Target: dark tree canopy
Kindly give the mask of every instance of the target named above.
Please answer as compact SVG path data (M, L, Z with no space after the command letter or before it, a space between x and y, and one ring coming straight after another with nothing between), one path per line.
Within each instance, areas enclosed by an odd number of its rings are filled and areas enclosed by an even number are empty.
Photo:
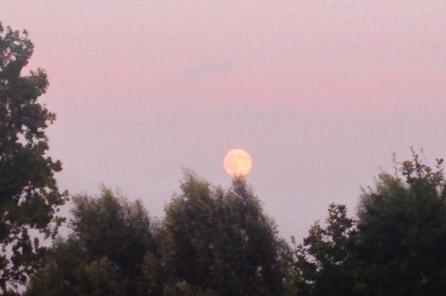
M129 203L105 188L99 198L80 196L74 198L73 218L70 224L73 232L67 240L59 240L48 254L44 265L33 277L27 291L28 295L203 295L283 295L285 291L285 269L281 258L288 250L285 243L279 239L273 222L263 213L259 201L247 188L244 180L236 180L232 188L226 191L219 188L213 188L206 182L189 173L181 187L183 192L173 199L166 209L166 216L158 228L153 228L140 202Z
M401 163L399 167L399 175L382 174L375 188L370 189L363 194L359 208L355 251L360 279L359 287L364 295L403 295L407 296L436 295L446 295L446 186L442 166L443 160L437 160L437 166L433 168L421 162L418 155L414 154L413 160Z
M346 206L331 204L328 210L328 217L326 220L326 227L322 227L319 223L315 223L310 229L309 234L304 240L303 244L298 245L295 251L295 257L296 287L300 295L309 295L332 296L342 295L347 296L352 294L352 286L351 255L350 253L352 241L352 235L354 235L353 220L347 217Z
M200 289L207 295L280 295L284 293L284 274L281 262L281 253L284 249L284 243L278 238L275 225L263 212L259 201L247 187L245 181L241 179L235 179L232 189L225 191L219 188L213 188L205 181L189 173L181 187L183 192L173 200L166 209L166 216L163 222L163 257L167 268L168 280L171 285L186 284Z
M445 182L440 159L435 169L420 162L416 154L413 160L401 163L397 174L380 174L375 186L363 191L356 219L348 218L346 206L331 204L325 224L315 223L302 243L292 253L284 241L279 238L274 224L263 212L260 202L242 179L235 179L231 188L226 190L212 185L193 174L187 174L181 186L181 192L166 206L166 215L158 226L153 228L140 202L130 203L105 189L99 198L81 196L74 198L73 220L70 224L73 232L67 240L59 240L49 252L42 268L33 276L27 295L199 295L203 296L222 295L372 296L391 295L401 296L445 295L446 256L443 251L446 244L446 203Z
M412 159L398 164L395 174L384 173L380 175L375 186L364 190L358 211L358 217L356 222L346 217L345 207L331 205L329 211L329 216L325 229L317 224L311 228L309 235L296 250L296 279L299 295L323 295L400 296L446 295L446 199L445 182L442 166L443 160L438 160L434 168L422 163L416 153Z
M157 255L157 247L152 234L150 221L145 210L139 201L129 203L125 199L104 188L99 199L86 196L78 196L74 198L73 218L71 224L73 232L67 240L59 240L46 258L44 266L33 277L27 295L157 295L157 272L154 268L159 261Z
M23 284L44 250L35 234L40 233L46 238L54 236L62 219L55 216L58 207L64 203L64 196L59 191L54 177L55 173L61 170L61 163L48 156L48 140L44 130L54 121L55 115L48 111L46 107L38 102L38 98L45 93L48 86L47 74L42 70L32 71L26 75L22 73L33 53L33 45L25 31L21 33L10 28L5 28L0 24L0 248L0 289L5 293L6 285Z

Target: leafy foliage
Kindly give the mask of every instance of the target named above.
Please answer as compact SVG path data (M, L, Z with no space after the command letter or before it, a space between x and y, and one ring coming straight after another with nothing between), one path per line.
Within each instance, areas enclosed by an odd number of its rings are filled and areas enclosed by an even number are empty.
M442 250L446 243L446 224L445 183L440 159L435 170L420 162L416 154L413 160L400 163L399 175L381 174L375 186L364 190L356 219L348 218L346 206L330 204L325 224L315 223L310 229L308 236L291 252L286 243L279 238L274 223L264 214L260 203L243 179L235 179L230 189L216 188L193 174L187 174L181 186L182 192L167 205L165 217L157 229L152 227L140 203L131 204L117 197L110 190L104 190L99 200L84 196L75 198L74 218L71 224L74 232L67 241L58 242L47 258L45 266L34 277L28 295L86 295L280 295L319 296L414 295L441 295L445 294L446 256Z
M358 271L363 289L365 295L444 295L446 291L446 254L444 250L446 243L446 201L445 182L441 165L443 161L439 159L434 169L421 162L418 155L414 154L413 160L400 163L398 170L401 176L396 175L382 174L375 189L370 189L363 194L359 211L358 230L355 253L358 261Z
M346 210L346 206L331 204L328 210L328 216L325 229L318 223L314 224L310 229L309 234L304 240L303 244L298 245L295 251L295 269L297 278L296 285L300 295L322 295L326 296L335 295L351 295L353 274L351 268L351 256L352 238L355 233L353 225L353 220L347 217Z
M281 256L287 249L285 243L278 239L274 224L263 214L259 201L247 188L244 180L235 180L231 190L214 189L206 182L189 173L182 185L182 194L173 199L166 209L166 216L158 230L153 228L140 202L130 203L105 188L99 198L80 196L74 198L73 219L70 224L73 232L67 240L59 240L46 258L44 266L33 277L26 295L242 295L282 295L284 290L284 271Z
M235 178L232 189L225 191L219 188L212 189L206 181L200 179L192 174L188 174L181 187L183 192L170 203L166 210L166 216L163 223L163 257L166 265L169 282L173 285L183 283L201 288L206 293L214 293L218 295L279 295L283 293L283 274L280 255L284 243L278 239L275 226L270 219L263 214L259 201L246 186L245 180Z
M117 196L108 189L103 189L101 196L97 198L85 196L78 196L74 198L73 220L71 222L73 232L67 240L60 240L47 257L44 266L33 278L27 295L158 295L156 278L147 278L154 273L150 268L157 262L157 247L153 238L150 221L145 210L139 201L128 203L124 198Z
M22 75L22 71L28 63L33 51L33 45L26 32L13 31L10 27L5 29L0 22L0 247L0 291L6 292L7 283L14 286L15 283L23 284L43 253L44 249L35 233L41 233L40 238L54 237L58 227L63 219L55 215L58 207L64 203L64 195L59 192L54 175L61 170L61 163L52 159L47 155L48 143L45 130L55 119L55 115L48 111L46 107L38 102L38 98L45 93L48 86L47 74L42 70L32 71L27 75Z
M346 217L345 207L330 205L326 229L317 224L313 226L303 245L296 247L296 281L299 295L370 295L377 296L392 295L397 296L446 295L446 254L444 250L446 243L446 190L441 159L437 160L437 165L433 168L421 162L418 155L414 152L413 159L397 164L395 175L384 173L379 176L376 186L363 191L358 212L358 218L356 222Z

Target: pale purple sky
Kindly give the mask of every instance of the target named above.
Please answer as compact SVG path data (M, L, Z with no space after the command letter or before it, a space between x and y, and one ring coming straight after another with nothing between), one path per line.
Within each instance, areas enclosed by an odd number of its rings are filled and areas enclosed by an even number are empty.
M52 155L63 160L64 171L57 176L61 186L72 192L97 193L100 182L118 188L132 199L141 198L152 215L161 217L164 206L177 188L183 167L193 169L213 183L226 186L231 182L221 166L225 152L234 146L249 150L254 160L254 166L248 180L264 203L265 209L276 221L284 237L295 235L300 239L315 220L324 219L329 202L346 203L354 212L361 186L373 184L373 177L391 165L391 153L396 152L403 158L409 156L408 146L424 147L428 160L446 155L446 1L430 0L318 1L314 0L246 1L169 1L35 1L3 0L0 6L0 21L17 29L27 28L36 47L30 68L41 67L48 71L51 85L43 100L58 116L57 122L49 131Z

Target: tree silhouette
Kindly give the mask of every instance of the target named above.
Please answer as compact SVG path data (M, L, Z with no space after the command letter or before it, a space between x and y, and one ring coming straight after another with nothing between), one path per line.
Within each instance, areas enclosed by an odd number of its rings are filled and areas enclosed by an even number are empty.
M23 69L28 63L33 51L33 45L25 31L21 33L10 28L5 28L0 24L0 248L0 291L6 293L7 284L14 286L25 283L29 275L45 249L39 244L39 239L53 237L63 219L55 215L58 207L64 203L64 195L59 192L54 175L61 170L61 163L48 156L48 140L45 133L46 127L55 120L55 115L47 110L45 106L39 103L37 99L46 92L48 85L47 74L42 70L32 71L27 75L22 75Z
M33 276L27 295L159 295L158 278L154 276L153 264L159 261L157 254L157 246L152 235L151 224L145 209L139 201L130 203L125 199L104 188L100 196L96 198L85 196L78 196L74 198L73 218L70 224L73 232L67 240L59 240L46 258L44 266Z
M315 223L310 229L309 234L304 240L303 244L298 245L295 250L295 258L296 286L298 290L298 295L320 295L329 296L341 295L345 296L352 295L353 291L353 277L351 257L352 244L355 232L352 219L347 217L346 206L331 204L328 210L328 217L326 220L326 227L322 227L319 223Z
M423 163L415 152L412 160L405 161L398 165L398 175L381 174L375 188L370 188L362 195L358 216L358 230L356 239L355 254L358 264L358 276L365 295L446 295L446 254L443 250L446 246L446 185L443 173L442 164L443 160L439 159L434 169Z
M170 285L176 285L181 282L196 287L207 293L214 293L218 295L281 295L284 289L283 284L284 276L282 268L280 254L284 244L278 237L275 225L263 212L259 201L247 187L244 179L235 179L232 188L226 191L219 188L211 188L210 184L192 174L187 174L181 186L182 194L174 198L166 210L166 216L163 222L163 256L166 266Z
M415 152L412 159L396 165L396 174L382 173L374 186L364 190L360 202L357 221L347 218L344 206L330 205L329 216L325 228L317 224L310 229L309 236L295 250L296 283L299 295L369 295L377 296L392 295L397 296L446 295L446 254L443 250L446 246L446 185L442 166L443 160L438 159L434 168L424 164Z

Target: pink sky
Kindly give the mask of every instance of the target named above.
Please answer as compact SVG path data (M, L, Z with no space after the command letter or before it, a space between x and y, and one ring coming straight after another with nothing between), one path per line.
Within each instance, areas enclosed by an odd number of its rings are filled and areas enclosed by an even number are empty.
M354 209L361 185L371 184L373 175L389 165L392 151L407 156L409 146L424 147L429 159L445 156L446 112L446 2L437 0L425 1L317 1L313 0L251 1L169 1L6 1L1 2L0 21L17 29L27 28L36 47L31 68L38 66L48 70L51 86L43 100L58 114L58 122L50 130L52 154L64 161L64 172L59 175L60 184L74 193L81 191L95 193L100 182L119 187L132 198L142 198L152 214L159 216L181 178L181 167L190 167L217 184L229 184L221 165L224 152L233 147L241 147L251 151L255 164L249 180L265 204L267 212L275 218L284 234L302 236L313 221L324 217L327 205L332 201L346 203Z

